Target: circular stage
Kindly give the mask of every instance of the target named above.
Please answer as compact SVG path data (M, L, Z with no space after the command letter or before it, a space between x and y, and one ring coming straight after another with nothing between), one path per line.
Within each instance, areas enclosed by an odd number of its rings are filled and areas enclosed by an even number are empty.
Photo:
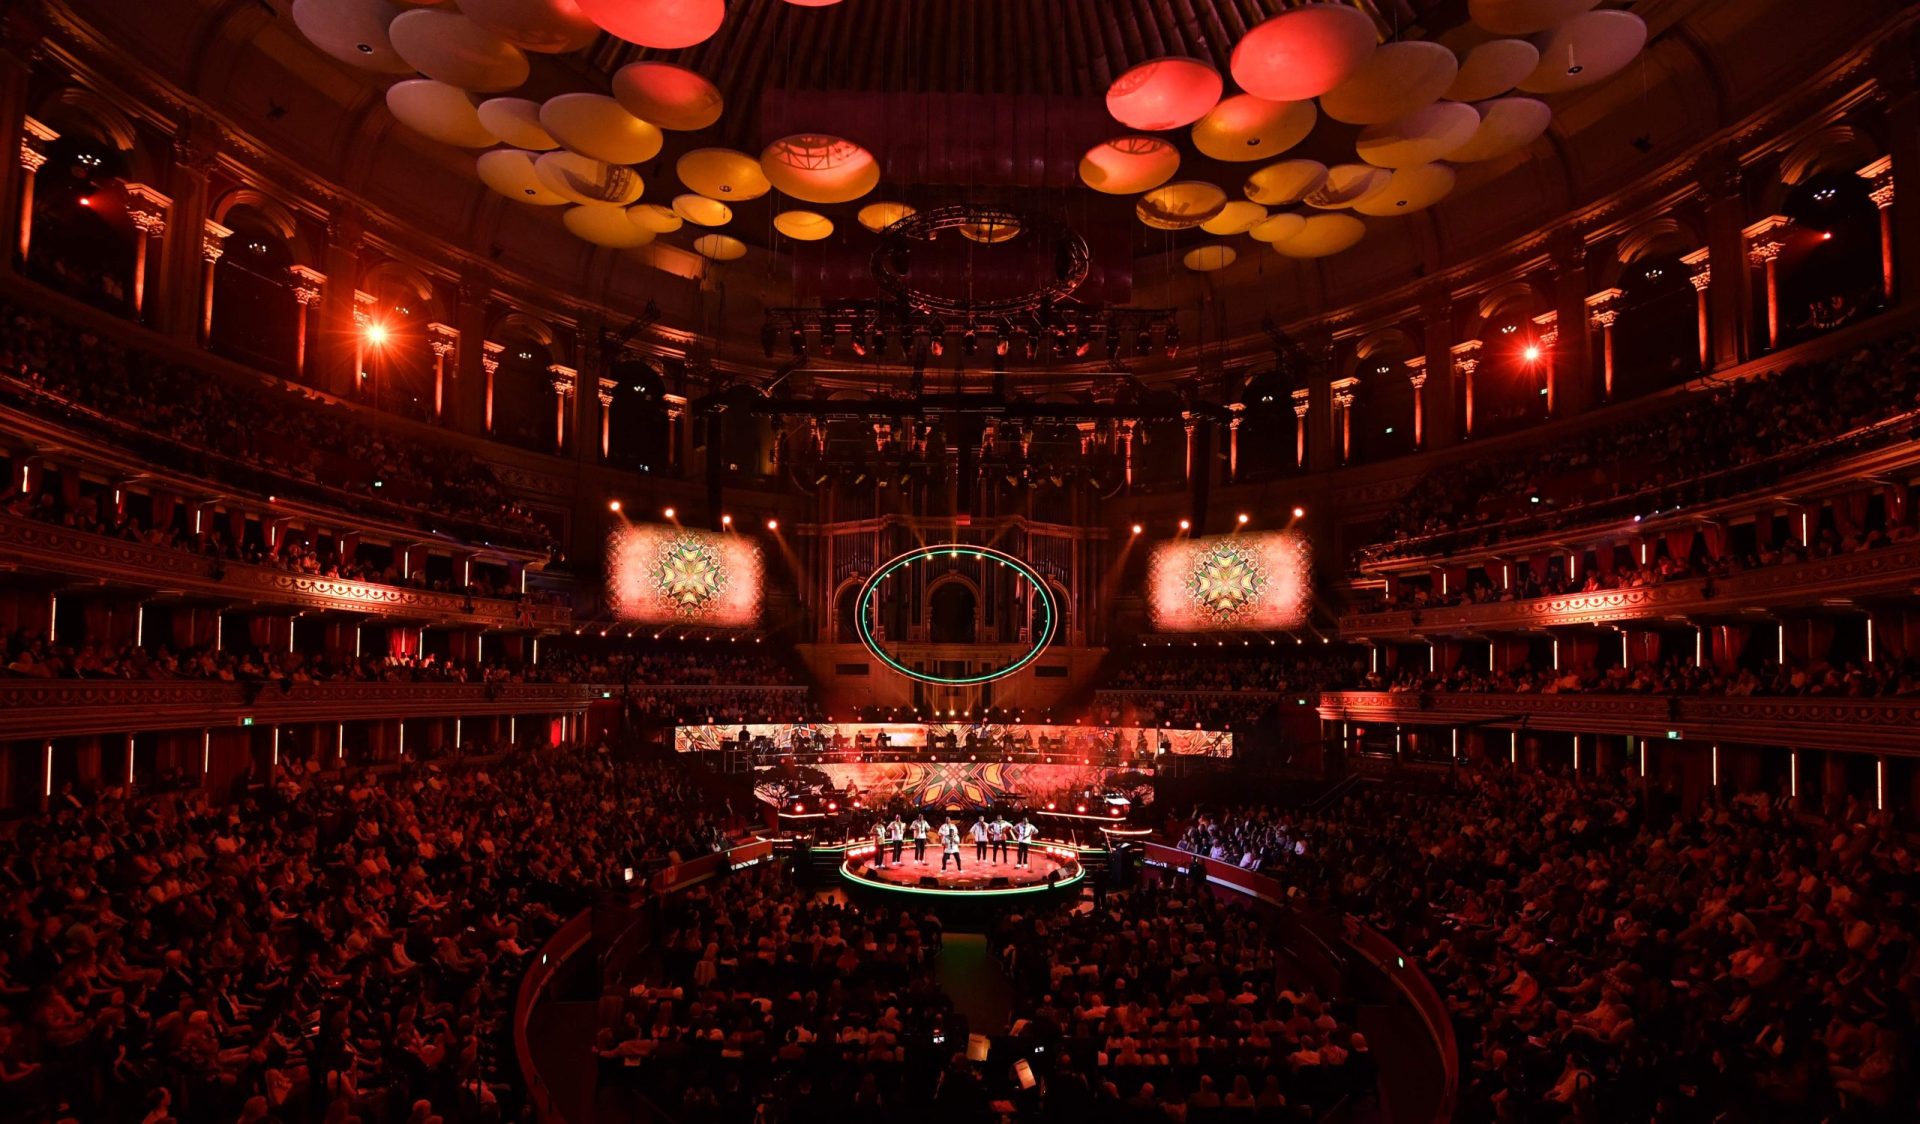
M900 864L892 864L890 848L885 866L874 862L874 848L870 843L847 848L840 869L842 879L862 889L942 898L955 902L1052 893L1076 888L1087 874L1075 849L1061 844L1037 842L1030 847L1027 867L1016 864L1017 848L1009 844L1006 861L977 861L971 841L962 845L960 869L941 869L941 857L937 845L929 845L924 861L916 862L911 842L904 848Z

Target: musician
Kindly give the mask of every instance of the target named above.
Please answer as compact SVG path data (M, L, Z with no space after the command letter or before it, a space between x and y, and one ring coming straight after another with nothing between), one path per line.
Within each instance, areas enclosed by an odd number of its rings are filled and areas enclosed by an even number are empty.
M886 866L886 850L888 839L887 826L884 819L876 819L871 830L871 836L875 846L875 854L874 861L876 866L882 868Z
M939 827L939 836L942 846L942 872L946 870L948 861L951 860L956 871L962 871L960 845L961 834L958 826L949 818Z
M924 864L931 825L927 820L923 812L917 812L916 817L910 826L914 844L915 862Z
M988 842L991 831L982 813L970 830L975 846L976 860L984 863L987 859Z
M1013 836L1017 843L1017 865L1022 868L1029 868L1029 845L1038 833L1028 817L1024 816L1021 822L1013 828Z
M993 858L995 862L1003 863L1007 861L1008 853L1007 845L1013 826L1003 813L999 813L989 827L989 837L992 843Z
M905 837L905 825L900 816L896 813L889 825L889 836L892 847L892 861L896 866L901 863Z

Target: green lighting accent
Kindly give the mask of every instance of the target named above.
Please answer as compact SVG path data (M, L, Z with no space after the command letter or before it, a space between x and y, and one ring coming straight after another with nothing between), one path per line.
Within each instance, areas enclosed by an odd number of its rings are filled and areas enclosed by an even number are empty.
M1085 868L1081 864L1072 874L1052 883L1038 883L1025 886L970 890L933 888L872 880L853 874L849 862L843 862L840 868L841 877L850 884L861 887L899 893L907 893L928 896L967 899L1006 897L1047 893L1075 885L1085 877Z
M855 618L861 641L868 651L893 669L913 679L938 685L961 686L985 683L1016 673L1038 658L1049 644L1058 610L1054 595L1040 575L1019 558L993 548L952 544L921 546L891 559L869 576L860 588L856 601ZM943 555L949 557L969 557L995 561L1014 570L1033 588L1042 612L1041 621L1032 647L1019 659L1003 667L973 676L940 676L919 671L903 664L886 651L871 633L872 601L880 585L892 574L917 562Z

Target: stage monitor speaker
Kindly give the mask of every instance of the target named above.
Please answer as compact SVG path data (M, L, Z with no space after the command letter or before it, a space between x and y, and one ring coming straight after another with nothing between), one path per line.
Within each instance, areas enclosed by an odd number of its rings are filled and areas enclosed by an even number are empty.
M924 875L919 878L919 885L924 888L939 888L939 879L933 876L928 875Z
M864 874L868 879L876 882L880 882L884 881L878 869L870 867Z
M1006 876L995 876L990 881L988 885L988 889L1000 889L1011 888L1012 884L1010 878Z

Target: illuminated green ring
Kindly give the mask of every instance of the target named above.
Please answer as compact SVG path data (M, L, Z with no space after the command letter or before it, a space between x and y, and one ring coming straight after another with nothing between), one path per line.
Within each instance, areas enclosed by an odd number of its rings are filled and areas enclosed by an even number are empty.
M1037 659L1048 646L1058 611L1054 595L1038 572L1018 558L993 548L958 544L940 544L920 547L897 556L878 568L861 586L856 600L855 617L860 639L867 650L893 669L913 679L939 685L960 686L986 683L1016 673ZM1005 666L978 675L959 677L933 675L908 667L889 654L871 634L871 603L881 583L896 571L920 561L942 555L970 557L995 560L1011 568L1029 583L1036 595L1043 615L1032 648L1019 659Z

